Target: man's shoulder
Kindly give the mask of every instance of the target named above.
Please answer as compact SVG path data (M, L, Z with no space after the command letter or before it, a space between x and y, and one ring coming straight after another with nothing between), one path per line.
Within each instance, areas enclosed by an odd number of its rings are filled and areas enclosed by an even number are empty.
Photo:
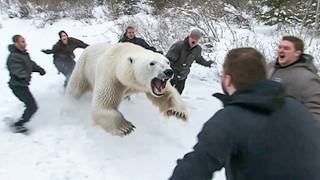
M312 121L313 118L311 113L307 108L307 107L297 100L293 98L289 97L287 97L286 96L285 101L283 108L281 108L283 113L282 113L285 118L285 116L289 117L289 114L291 118L290 119L291 123L295 120L297 120L297 122L301 122ZM295 109L294 110L294 111L291 110Z
M196 53L201 54L202 50L202 47L200 45L196 45L198 46L194 47L193 51Z
M240 112L241 110L241 108L236 106L230 105L231 106L227 106L222 109L217 111L210 119L209 121L214 122L221 122L219 121L226 123L227 123L233 120L234 119L234 115Z
M134 42L139 43L146 43L145 39L144 39L140 37L135 37L134 40Z
M184 41L180 40L179 40L175 42L174 42L171 47L172 48L179 48L177 49L181 48L181 49L185 47Z
M121 36L121 39L120 37L119 42L127 42L128 41L126 37L125 36Z
M79 40L73 37L68 37L68 40L75 41Z
M279 76L289 76L293 78L296 78L296 80L304 80L308 79L312 77L318 76L317 73L313 72L315 71L309 68L309 67L304 65L301 63L302 64L297 64L292 66L281 68L277 68L273 66L272 65L270 69L275 69L273 70L277 71Z
M134 39L138 40L142 41L140 40L145 41L142 37L135 37Z
M173 44L182 45L184 46L185 44L183 40L179 40L177 41Z
M218 111L205 123L204 127L207 129L212 129L210 130L217 128L225 132L233 133L242 131L242 130L247 128L248 126L247 122L251 122L249 121L242 121L242 117L244 118L243 120L248 119L246 112L243 112L246 114L246 118L242 115L239 116L239 113L244 110L239 107L235 106L230 105L232 106L227 106L224 108ZM247 113L251 113L248 110Z
M7 57L8 61L17 60L23 60L24 59L24 55L17 52L12 52L8 55L8 59Z
M319 78L318 74L313 71L310 69L306 67L302 66L295 66L289 69L288 70L288 74L289 72L291 76L296 77L297 82L304 83L308 83L308 81L314 78Z
M72 43L79 43L81 40L78 39L73 37L69 37L68 40Z

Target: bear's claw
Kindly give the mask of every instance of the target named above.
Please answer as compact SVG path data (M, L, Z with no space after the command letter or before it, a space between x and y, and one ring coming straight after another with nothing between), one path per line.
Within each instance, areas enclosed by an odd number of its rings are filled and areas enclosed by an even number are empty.
M188 117L186 113L184 112L178 112L171 109L167 111L166 114L168 117L171 116L175 116L175 117L184 121L187 121Z
M123 121L117 130L113 130L115 131L111 133L114 135L116 135L121 137L131 134L135 129L136 128L131 122L127 121Z

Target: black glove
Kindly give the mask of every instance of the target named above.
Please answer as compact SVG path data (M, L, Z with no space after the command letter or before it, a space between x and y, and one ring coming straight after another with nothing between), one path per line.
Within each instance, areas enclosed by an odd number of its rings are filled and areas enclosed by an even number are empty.
M213 61L211 60L208 61L209 67L213 67L213 65L217 64Z
M39 71L39 74L42 76L46 74L46 71L45 70L41 68Z
M43 49L40 51L46 54L51 54L51 50L47 49L48 50Z

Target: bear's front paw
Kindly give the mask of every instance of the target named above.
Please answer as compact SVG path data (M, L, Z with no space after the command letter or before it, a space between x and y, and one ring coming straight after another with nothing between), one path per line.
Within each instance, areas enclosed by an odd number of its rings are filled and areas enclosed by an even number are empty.
M113 135L114 135L122 137L128 135L133 132L136 127L130 122L125 120L124 120L118 125L119 126L110 133Z
M169 116L173 116L184 121L187 121L188 120L188 116L186 112L181 111L177 111L173 109L170 109L166 111L166 116L171 117Z

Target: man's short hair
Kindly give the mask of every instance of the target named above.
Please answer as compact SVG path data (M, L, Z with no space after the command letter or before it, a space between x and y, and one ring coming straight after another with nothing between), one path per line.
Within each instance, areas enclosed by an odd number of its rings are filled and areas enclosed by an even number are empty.
M18 35L14 35L12 38L13 43L17 43L18 42L21 37L22 39L22 36L17 34Z
M136 30L135 29L133 26L127 26L125 30L126 32L130 29Z
M284 36L283 35L282 40L287 41L289 41L293 43L294 45L296 50L300 50L302 54L304 51L304 43L301 39L294 36Z
M61 38L62 37L62 33L66 34L67 37L69 35L65 32L67 31L62 30L58 32L59 37Z
M243 88L255 81L263 80L267 80L267 75L266 62L264 57L260 52L253 48L247 47L249 48L238 48L230 50L226 56L225 61L223 65L224 74L229 75L232 77L234 87L238 90Z

